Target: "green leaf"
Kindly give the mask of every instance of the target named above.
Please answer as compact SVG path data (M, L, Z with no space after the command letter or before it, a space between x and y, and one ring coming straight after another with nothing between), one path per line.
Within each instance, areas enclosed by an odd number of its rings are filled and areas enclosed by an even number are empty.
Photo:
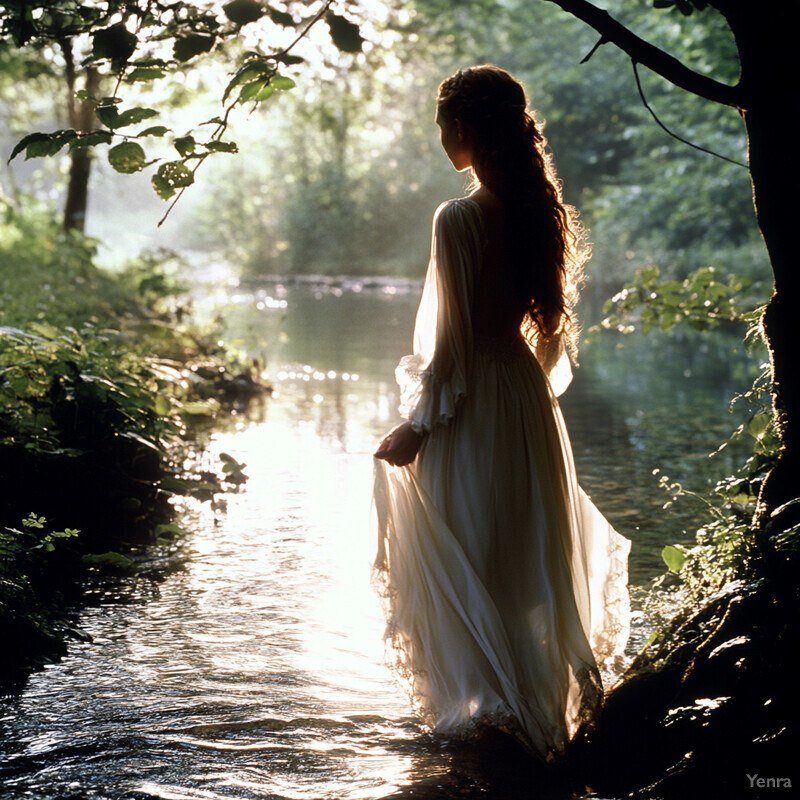
M191 185L194 181L192 173L186 165L179 161L174 161L161 164L157 172L152 179L152 184L157 194L164 200L168 199L174 194L176 190Z
M190 135L176 138L173 144L175 148L181 156L186 156L194 152L196 144L194 137Z
M762 440L772 426L772 416L769 412L755 415L746 424L747 432L757 440Z
M33 142L27 147L26 154L26 160L35 157L43 157L53 155L59 151L68 143L77 139L77 134L72 130L66 130L64 131L59 131L40 141Z
M78 536L81 530L77 529L66 528L62 531L56 531L51 533L50 536L54 538L73 538Z
M103 102L95 107L95 114L101 123L112 129L117 127L117 121L119 118L119 113L116 106L116 103L111 104Z
M295 27L295 22L293 18L290 14L268 6L267 11L268 15L273 22L284 27Z
M171 404L168 398L162 395L156 395L154 403L156 413L160 416L169 416L171 409Z
M219 402L213 398L203 401L196 401L184 403L180 408L180 412L194 416L214 415L219 409Z
M661 293L674 293L682 291L683 285L681 282L673 280L668 280L659 284L658 288Z
M235 142L217 141L211 141L205 144L207 151L218 152L234 153L238 152L238 147Z
M169 132L170 129L162 125L160 126L155 126L149 127L141 131L137 135L140 137L155 136L159 137L164 135Z
M151 179L151 183L158 196L163 200L169 199L175 192L168 180L156 173Z
M133 566L133 561L125 555L115 551L108 551L104 553L94 554L86 554L82 557L82 561L87 564L112 566L117 568L126 569Z
M223 6L223 10L227 17L233 22L238 25L244 25L257 20L261 18L265 12L260 3L255 0L233 0Z
M678 574L686 561L686 556L684 552L676 546L669 545L664 547L661 554L664 562L670 571L674 573Z
M109 131L99 130L84 134L79 134L77 138L69 144L71 150L77 147L84 147L95 146L101 144L110 144L113 138Z
M247 465L242 462L238 462L235 458L226 452L221 452L219 455L220 460L222 461L225 467L229 467L237 469L243 469Z
M202 34L191 34L175 40L173 51L174 56L177 61L185 62L200 54L210 51L214 46L216 41L216 37L212 35Z
M115 126L114 127L119 128L138 123L144 120L159 115L155 109L138 107L127 110L118 115Z
M278 90L287 90L293 88L296 84L294 80L285 76L270 74L259 70L259 78L245 84L239 93L238 102L242 104L250 100L254 100L258 102L265 100ZM234 78L229 87L230 89L235 84L236 78Z
M276 75L271 79L270 84L277 90L287 90L295 87L296 85L295 81L288 77L280 75Z
M659 276L660 272L658 266L650 266L648 267L638 269L636 275L637 280L636 283L642 286L646 286L654 282Z
M27 156L27 149L30 144L45 140L49 140L50 135L39 132L35 132L27 135L15 145L12 151L7 163L9 163L21 152L26 151L26 158Z
M662 311L659 324L659 329L664 332L671 330L677 322L679 322L681 318L681 314L671 314L665 311Z
M94 32L93 37L93 49L92 54L95 59L115 59L125 61L133 54L137 46L137 37L125 27L121 22L110 27Z
M253 99L258 95L263 92L265 93L264 98L275 91L266 80L256 80L244 85L239 94L238 102L243 104L249 100ZM267 92L268 89L272 91Z
M108 151L108 160L110 164L117 172L125 174L131 174L140 171L144 168L146 161L145 151L137 142L127 141L115 146Z
M236 72L231 80L228 84L223 95L222 102L225 103L233 89L242 84L256 78L267 78L275 72L275 67L263 60L250 60L241 66Z
M300 64L305 62L305 59L299 56L289 53L282 53L275 56L275 60L288 65L295 65Z
M145 82L155 80L165 77L166 73L163 69L156 67L136 67L126 74L125 79L126 83Z
M328 11L325 18L330 30L331 39L337 48L344 52L354 53L361 51L364 40L361 36L357 25L351 22L344 17Z
M168 476L160 480L159 485L162 490L172 493L179 494L186 494L192 491L195 486L195 482L174 477Z
M36 157L46 157L56 154L67 144L78 138L78 134L74 130L67 129L57 131L51 134L36 132L28 135L18 142L7 161L13 160L20 152L25 151L25 160Z
M187 531L177 524L173 522L174 523L163 523L156 526L153 532L158 539L172 540L178 537L186 535Z
M254 99L257 103L265 100L271 96L276 91L276 87L270 84L268 84L256 94Z

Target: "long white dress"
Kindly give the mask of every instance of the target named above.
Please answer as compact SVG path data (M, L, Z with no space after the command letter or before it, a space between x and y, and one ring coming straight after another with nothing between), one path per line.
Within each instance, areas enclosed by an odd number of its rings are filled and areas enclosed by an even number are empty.
M416 321L413 354L401 360L396 373L401 390L401 413L417 431L428 432L413 464L398 468L376 458L374 500L378 530L376 574L387 608L387 639L393 653L395 669L406 684L419 715L438 733L461 734L487 722L515 732L542 758L560 752L581 723L591 723L603 696L599 667L622 653L628 634L627 559L630 543L612 529L578 485L568 436L556 398L572 377L565 355L547 377L522 336L515 342L473 336L471 321L473 291L483 262L484 238L482 211L472 199L462 198L445 203L436 211L430 262Z

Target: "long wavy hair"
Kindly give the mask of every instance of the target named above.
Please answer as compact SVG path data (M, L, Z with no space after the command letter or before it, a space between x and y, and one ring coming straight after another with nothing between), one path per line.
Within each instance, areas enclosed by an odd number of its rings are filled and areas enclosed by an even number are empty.
M573 313L584 278L583 266L591 251L575 208L564 203L552 159L533 110L529 109L524 89L509 73L493 65L482 65L460 70L440 84L437 101L439 116L449 123L457 119L468 133L473 150L472 180L484 186L503 201L509 235L513 292L525 302L527 309L521 328L543 363L557 356L563 340L574 360L577 356L578 324Z

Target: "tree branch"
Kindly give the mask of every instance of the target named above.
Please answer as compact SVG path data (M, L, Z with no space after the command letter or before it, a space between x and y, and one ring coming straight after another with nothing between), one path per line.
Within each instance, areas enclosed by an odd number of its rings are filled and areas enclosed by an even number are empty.
M612 43L628 55L636 62L640 63L678 87L711 101L733 107L742 108L744 96L739 85L731 86L720 82L696 72L687 67L677 59L638 36L611 17L609 13L597 7L587 0L548 0L592 27L608 42Z
M640 98L644 106L652 116L654 120L666 133L680 142L699 151L706 153L738 166L748 169L748 165L743 162L730 158L710 149L700 146L678 135L668 128L661 120L646 99L640 78L636 61L632 61L635 79Z

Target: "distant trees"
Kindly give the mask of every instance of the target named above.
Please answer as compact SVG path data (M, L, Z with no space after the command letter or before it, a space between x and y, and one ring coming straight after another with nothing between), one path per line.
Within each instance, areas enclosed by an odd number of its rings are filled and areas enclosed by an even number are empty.
M542 112L568 199L581 209L596 245L589 288L598 300L616 292L638 267L659 264L662 275L682 279L690 270L713 265L758 279L769 274L749 198L747 170L684 146L657 127L641 104L627 63L609 48L596 54L591 71L578 63L596 40L591 30L553 6L519 0L395 0L371 34L372 47L355 61L331 52L312 77L306 73L301 90L248 119L246 130L233 137L256 155L242 154L236 165L220 163L212 178L215 200L203 196L193 217L193 240L225 251L225 255L255 272L290 272L418 274L426 257L430 213L438 202L459 192L463 184L439 151L432 119L436 86L442 78L464 64L491 59L524 80L533 104ZM739 116L730 109L687 100L679 89L643 75L648 96L671 125L702 144L741 160L745 159L745 134ZM692 26L668 30L668 39L694 55L702 70L719 60L732 80L739 69L732 40L719 35L724 23L709 17ZM656 29L646 10L636 6L636 18Z
M579 207L597 245L591 267L591 289L608 293L633 276L634 268L658 263L663 274L681 279L691 270L712 264L759 278L769 273L757 263L763 252L750 200L747 170L688 147L670 137L656 125L641 102L628 63L610 48L600 48L587 67L578 62L598 41L592 30L553 5L516 0L405 0L400 4L411 17L399 25L407 38L400 45L410 62L426 58L430 66L432 92L437 78L462 65L492 60L524 81L532 104L541 113L567 199ZM742 162L746 159L746 136L736 110L698 100L647 72L641 76L648 99L671 128L699 144ZM691 25L663 24L663 18L641 3L620 2L626 19L671 50L687 57L697 70L722 75L721 79L733 82L738 72L736 46L722 18L708 13L693 19Z

